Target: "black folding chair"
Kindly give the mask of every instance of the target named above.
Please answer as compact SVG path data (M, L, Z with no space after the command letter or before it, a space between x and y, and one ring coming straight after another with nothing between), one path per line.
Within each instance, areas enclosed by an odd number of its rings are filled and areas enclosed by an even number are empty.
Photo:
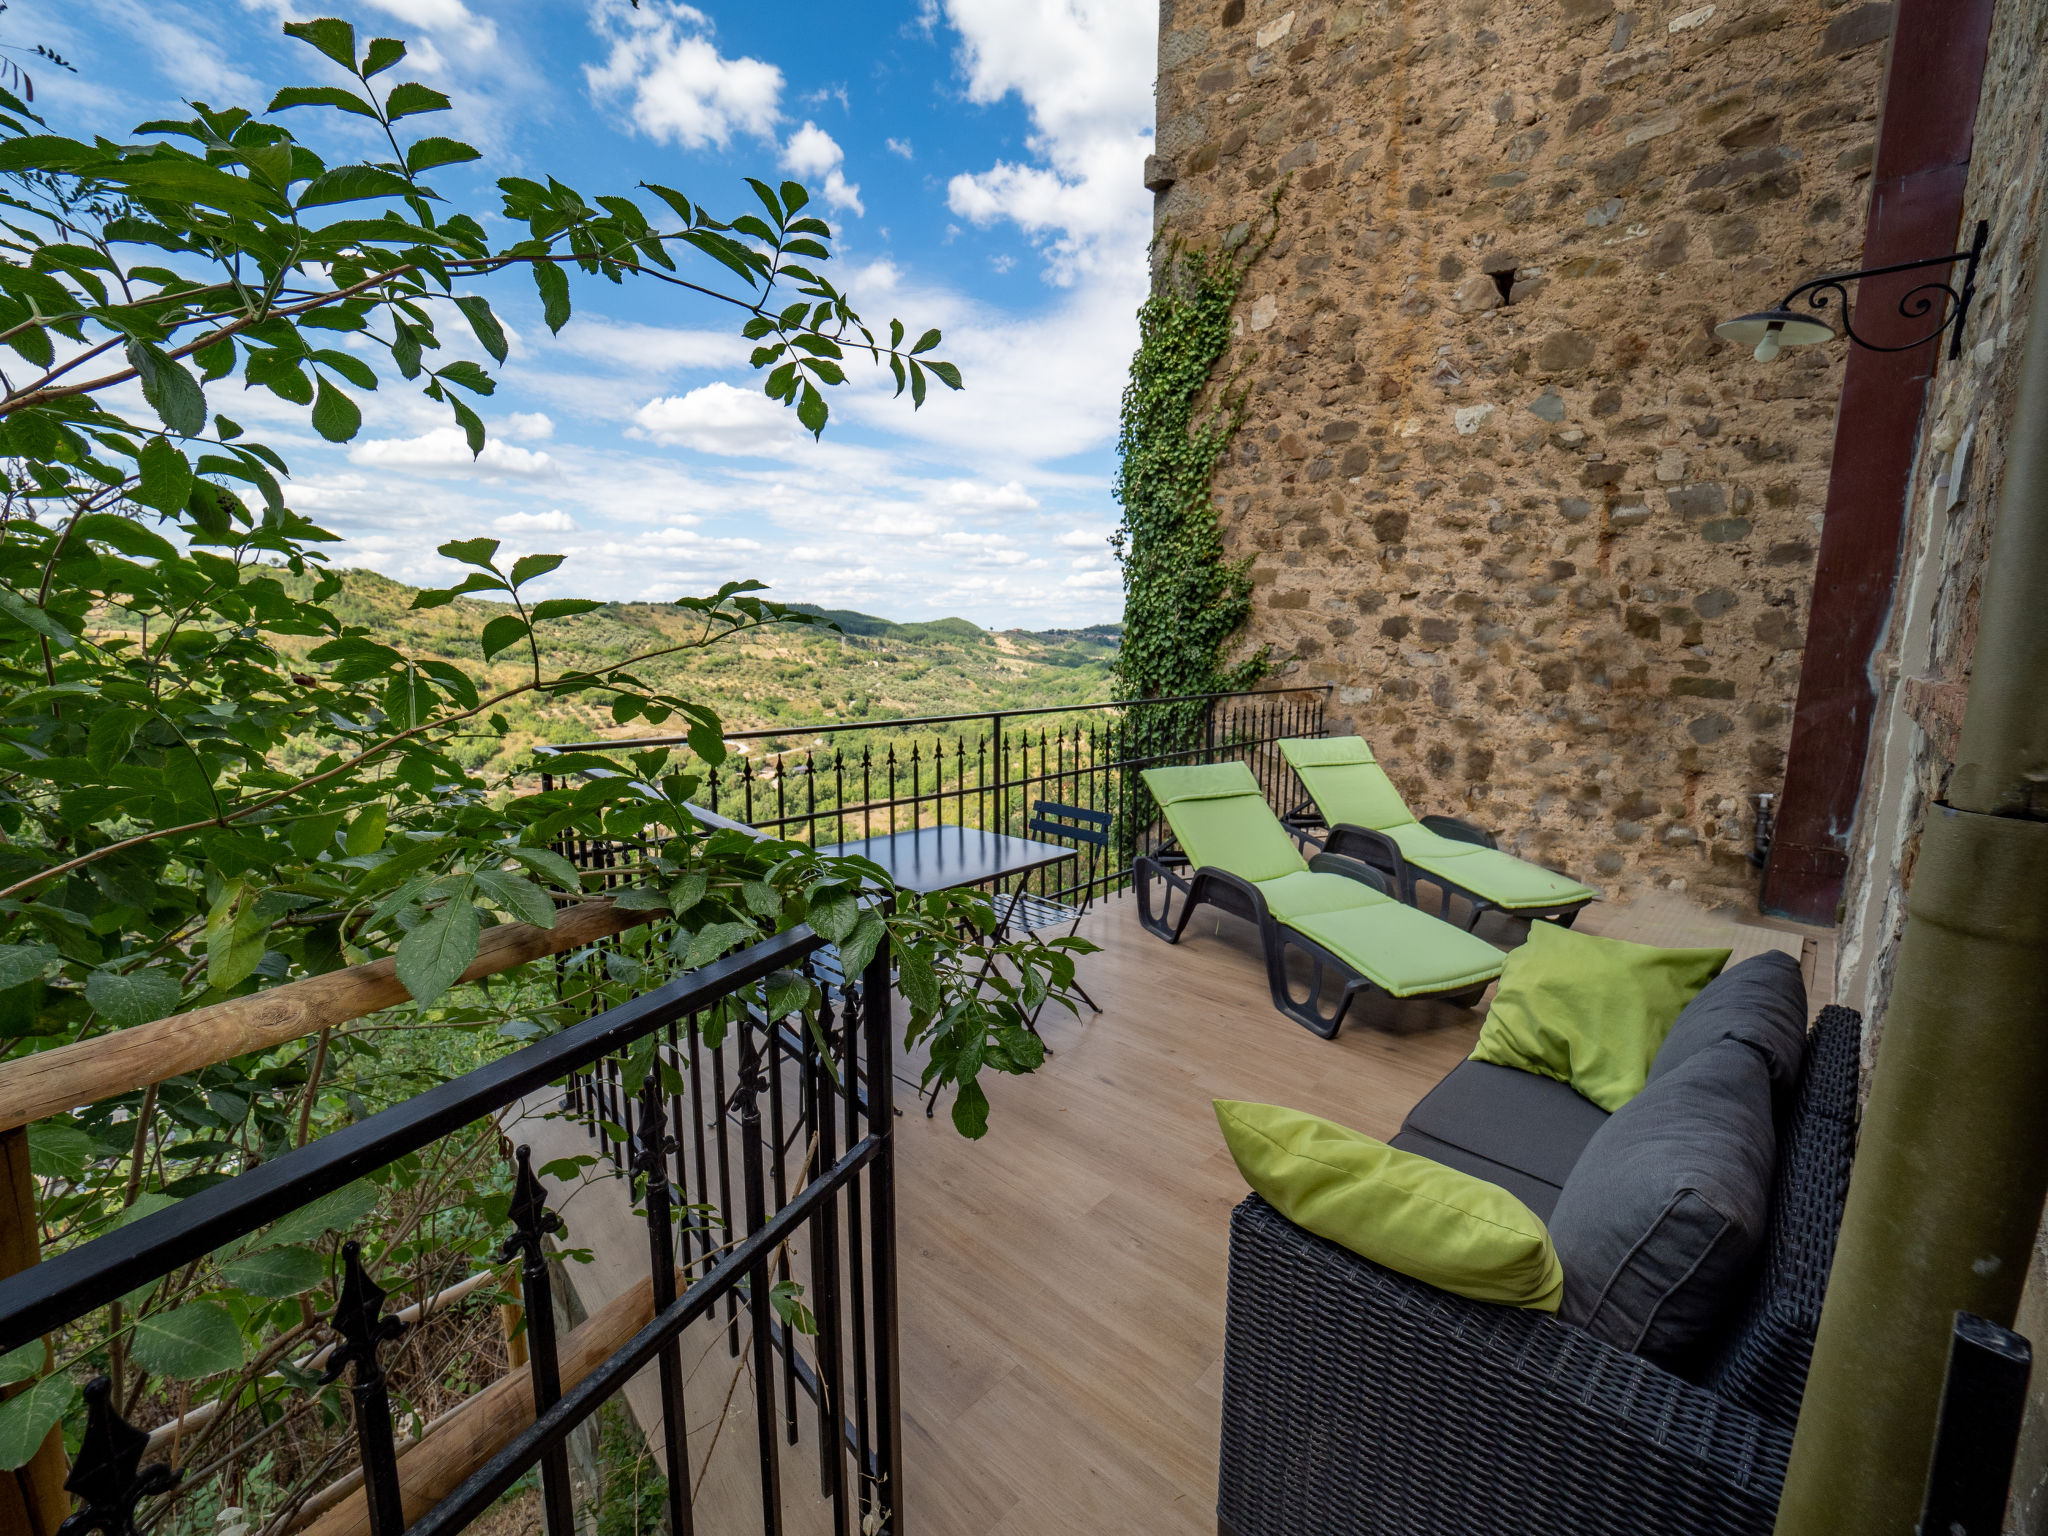
M1109 812L1039 799L1033 802L1026 830L1054 841L1064 840L1084 844L1108 852L1113 815ZM1079 906L1020 890L1011 901L1004 917L1005 926L1024 933L1036 933L1065 926L1067 936L1074 935L1092 904L1095 881L1091 861ZM1095 1013L1101 1014L1101 1008L1077 981L1074 989ZM1035 1030L1037 1015L1044 1007L1043 1001L1026 1022Z

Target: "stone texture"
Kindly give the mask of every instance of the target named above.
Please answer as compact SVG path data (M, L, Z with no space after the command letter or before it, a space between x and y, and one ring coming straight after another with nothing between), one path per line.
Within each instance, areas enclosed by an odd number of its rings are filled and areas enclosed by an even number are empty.
M1856 264L1888 8L1814 0L1467 0L1428 6L1409 0L1166 0L1157 151L1173 158L1178 180L1154 202L1160 234L1210 248L1250 239L1284 175L1273 245L1248 274L1234 348L1217 372L1252 386L1238 449L1216 477L1230 555L1253 559L1254 611L1243 646L1271 645L1282 680L1333 684L1332 726L1366 734L1420 809L1466 814L1498 830L1505 845L1621 889L1644 880L1746 895L1749 794L1779 788L1825 486L1839 347L1764 366L1713 337L1713 322L1775 298L1793 274Z

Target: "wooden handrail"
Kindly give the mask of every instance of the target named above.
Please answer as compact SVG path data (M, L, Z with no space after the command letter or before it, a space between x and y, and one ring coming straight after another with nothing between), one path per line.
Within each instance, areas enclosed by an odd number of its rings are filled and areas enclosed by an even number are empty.
M397 977L395 957L385 957L0 1064L0 1134L47 1117L123 1094L254 1051L268 1049L403 1002L410 996ZM477 956L459 980L474 981L543 957L578 948L655 918L657 910L619 910L608 898L583 902L558 912L554 928L509 923L484 932Z

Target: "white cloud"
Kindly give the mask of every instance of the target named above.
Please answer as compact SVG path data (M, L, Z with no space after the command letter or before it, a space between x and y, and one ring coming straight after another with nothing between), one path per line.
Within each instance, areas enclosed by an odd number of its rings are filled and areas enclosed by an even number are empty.
M555 509L544 512L523 512L504 515L495 519L492 525L495 531L505 533L572 532L577 530L578 524L568 513Z
M1111 533L1109 529L1076 527L1063 533L1055 540L1061 547L1105 550Z
M554 422L543 412L515 412L507 417L501 429L505 435L523 441L545 441L554 435Z
M791 411L761 394L718 381L680 395L657 398L636 411L633 420L638 431L658 442L725 456L787 456L801 447L804 436Z
M909 140L892 137L885 140L885 146L890 152L899 156L907 161L914 160L913 146Z
M350 449L348 456L351 463L382 468L532 477L554 474L556 463L548 453L515 447L496 438L488 439L481 454L473 457L463 433L453 426L435 428L417 437L367 440Z
M843 173L844 151L829 133L807 120L791 135L782 152L782 166L794 175L814 181L822 178L824 196L832 207L849 209L858 216L864 216L864 206L860 198L858 185L849 183Z
M1036 163L999 162L984 171L954 176L948 186L949 208L980 227L1004 218L1016 223L1045 248L1050 280L1067 286L1123 252L1150 230L1149 195L1141 188L1141 162L1151 143L1156 18L1151 9L1122 0L945 0L945 14L962 35L958 58L970 101L989 105L1017 92L1030 111L1034 131L1027 142Z
M585 67L584 73L594 99L623 105L632 127L659 143L675 143L686 149L725 148L736 133L770 139L781 117L780 102L785 79L778 66L750 57L726 58L711 40L712 23L701 10L669 0L651 0L634 10L616 0L599 0L592 13L593 26L611 45L604 64Z
M1041 504L1015 479L999 485L957 480L949 483L934 498L943 505L969 511L995 512L1036 510Z

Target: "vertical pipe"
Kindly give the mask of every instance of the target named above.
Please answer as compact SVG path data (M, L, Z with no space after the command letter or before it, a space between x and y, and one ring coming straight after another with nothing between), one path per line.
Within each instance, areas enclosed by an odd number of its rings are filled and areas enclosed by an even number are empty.
M839 1250L838 1199L835 1194L819 1208L810 1270L813 1311L818 1324L813 1348L817 1367L821 1495L833 1501L833 1536L846 1536L848 1522L844 1480L843 1413L840 1371ZM824 995L815 1038L806 1030L804 1040L805 1086L810 1098L810 1117L817 1139L816 1168L821 1171L831 1167L837 1156L837 1101L825 1054L834 1030L829 990Z
M777 1022L771 1020L765 1027L765 1045L772 1145L772 1190L776 1212L788 1202L788 1182L785 1161L787 1146L782 1084L782 1032ZM782 1365L786 1437L791 1445L798 1443L797 1395L795 1333L792 1328L785 1333ZM787 1282L791 1277L788 1247L785 1243L778 1252L775 1272L780 1281ZM767 984L763 981L764 1015Z
M52 1536L69 1512L70 1499L63 1486L68 1471L61 1426L52 1426L34 1456L14 1474L0 1481L0 1515L7 1516L4 1529L24 1531L27 1536ZM40 1230L35 1186L30 1171L27 1129L18 1127L0 1134L0 1195L7 1205L0 1215L0 1278L17 1274L40 1262ZM27 1382L0 1394L0 1399L28 1389Z
M729 1234L733 1228L733 1209L728 1142L729 1106L725 1083L724 1044L723 1039L711 1054L716 1118L714 1124L718 1190L718 1210ZM736 1296L730 1290L727 1294L728 1348L731 1358L738 1358L740 1348L737 1321L738 1309Z
M671 1194L667 1176L666 1126L662 1122L659 1072L650 1072L644 1085L642 1118L646 1206L654 1313L658 1315L676 1300ZM692 1536L694 1527L690 1491L690 1465L687 1449L687 1425L680 1346L673 1337L664 1344L658 1357L659 1390L661 1395L670 1536Z
M869 1320L865 1271L861 1179L857 1177L847 1182L847 1265L855 1467L863 1532L874 1503L873 1464L870 1418ZM850 977L841 1040L841 1073L849 1150L857 1137L873 1133L873 1118L864 1119L859 1091L861 1034L855 1021L866 1018L865 974L857 983Z
M1947 802L1932 807L1922 835L1894 983L1777 1524L1783 1536L1842 1531L1897 1536L1912 1532L1926 1484L1953 1315L1965 1311L2007 1327L2013 1322L2048 1191L2048 1032L2040 1024L2048 1014L2048 618L2040 599L2048 580L2048 237L2038 241L2032 307L1996 521L1991 531L1966 710Z

